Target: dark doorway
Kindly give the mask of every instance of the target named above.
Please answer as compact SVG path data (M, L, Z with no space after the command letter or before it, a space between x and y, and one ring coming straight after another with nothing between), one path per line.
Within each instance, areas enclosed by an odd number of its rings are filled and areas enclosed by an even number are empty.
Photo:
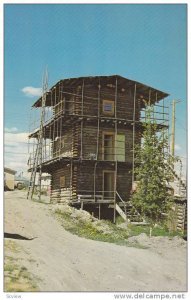
M114 192L115 180L114 182L115 178L115 172L113 171L103 171L103 183L104 199L107 200L112 200L114 199L114 195L115 191Z

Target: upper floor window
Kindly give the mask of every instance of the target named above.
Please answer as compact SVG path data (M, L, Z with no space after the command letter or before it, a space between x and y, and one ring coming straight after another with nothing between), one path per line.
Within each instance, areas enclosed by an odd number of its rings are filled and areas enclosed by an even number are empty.
M123 162L125 162L125 134L116 134L113 132L103 132L103 144L102 158L104 160L109 160L113 161L115 160Z
M114 101L110 100L103 100L103 105L102 110L105 115L108 115L113 116L114 114Z

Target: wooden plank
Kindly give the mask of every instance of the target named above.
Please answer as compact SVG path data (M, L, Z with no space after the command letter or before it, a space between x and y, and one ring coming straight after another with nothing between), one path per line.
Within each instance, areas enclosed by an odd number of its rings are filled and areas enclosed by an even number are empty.
M127 220L127 217L123 210L120 208L120 207L116 202L115 207L116 210L124 220Z

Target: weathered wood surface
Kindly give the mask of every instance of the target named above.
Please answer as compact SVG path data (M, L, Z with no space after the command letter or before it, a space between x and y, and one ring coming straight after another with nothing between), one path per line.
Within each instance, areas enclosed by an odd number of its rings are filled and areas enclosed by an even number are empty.
M135 85L128 85L126 80L121 81L120 85L116 86L116 80L102 79L98 78L79 81L75 86L74 82L70 87L69 81L64 83L60 83L53 92L52 105L54 105L53 112L53 119L45 129L45 136L49 137L53 140L52 147L52 158L59 157L63 157L70 158L69 162L52 162L52 169L49 167L52 176L52 180L51 184L52 188L51 197L52 201L73 201L81 194L91 195L90 201L93 195L98 194L103 195L103 171L117 171L116 175L116 190L125 202L129 199L132 183L131 173L133 156L133 119L139 122L141 107L140 92L135 96ZM115 135L120 134L125 135L125 155L124 162L116 163L115 149L111 161L105 161L103 143L103 136L104 132L109 132ZM103 113L103 100L113 101L114 105L114 113L110 115ZM134 139L135 144L140 143L141 137L141 129L136 127ZM65 185L64 190L61 189L60 180L61 176L65 176ZM71 167L73 159L78 160L78 164ZM116 145L116 138L115 138L114 149ZM59 90L62 89L62 94Z

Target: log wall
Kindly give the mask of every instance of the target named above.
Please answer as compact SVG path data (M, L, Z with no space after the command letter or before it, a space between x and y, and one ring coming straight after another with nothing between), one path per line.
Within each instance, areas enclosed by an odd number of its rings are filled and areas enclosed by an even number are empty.
M103 133L107 132L117 134L125 134L125 161L119 163L117 169L116 189L122 198L127 201L130 193L132 182L130 170L133 158L133 131L132 122L126 123L116 127L115 123L111 120L117 118L132 121L135 113L135 120L139 120L141 107L137 96L134 103L134 87L116 89L115 85L97 81L89 83L83 82L79 85L70 88L62 89L71 94L58 95L56 102L63 101L62 105L57 105L57 114L60 106L60 108L67 123L67 128L64 122L58 121L57 129L62 128L60 134L61 138L54 142L53 148L54 156L69 157L78 160L77 164L72 166L72 175L70 167L63 166L57 169L52 172L52 187L51 200L61 202L77 199L78 194L93 194L94 192L100 194L103 190L103 171L115 171L116 162L104 162ZM113 115L103 112L103 100L113 101L114 110ZM139 130L135 130L135 143L140 143L140 137ZM65 176L65 187L60 187L60 177ZM100 116L104 122L99 121L99 132L98 129L98 120ZM116 157L114 155L112 161L115 161ZM81 118L75 118L76 114ZM68 123L67 117L71 118Z
M180 200L180 199L175 198L172 206L167 218L167 224L168 228L171 232L178 231L187 234L187 200L185 199Z
M62 166L61 168L56 170L52 172L51 188L51 192L50 199L52 203L69 203L70 201L72 191L71 188L71 180L70 176L71 172L70 166ZM61 177L65 176L65 185L63 188L61 185Z
M100 116L105 117L109 116L103 112L103 100L108 100L113 101L116 108L116 112L114 111L113 117L131 120L133 119L133 113L135 107L135 120L139 120L141 107L139 96L134 94L135 92L135 87L133 86L126 89L121 89L116 91L115 85L105 84L101 84L99 90L99 85L95 83L84 83L84 88L83 85L70 88L64 89L65 92L70 94L65 94L65 97L63 99L59 94L56 98L56 104L55 104L57 115L59 110L59 109L63 111L67 114L72 114L88 116ZM62 103L62 105L59 105L59 102ZM135 104L134 101L134 95L135 97Z
M116 113L109 117L116 117L118 118L131 120L133 119L134 103L134 87L124 91L124 92L118 90L116 95L115 87L100 86L100 94L98 86L88 84L84 86L83 95L83 100L81 95L75 97L75 101L72 96L70 101L75 103L74 108L74 113L79 114L90 116L98 116L107 117L108 115L103 112L103 100L109 100L113 102L116 107ZM135 104L135 120L139 120L141 107L140 100L136 99L139 97L136 97Z
M115 172L115 164L106 164L98 163L96 166L94 162L90 164L87 162L77 167L77 172L78 176L77 183L77 191L76 189L77 194L83 195L94 195L94 183L95 185L95 194L98 195L103 195L104 188L103 185L103 175L104 171L110 171ZM131 173L130 172L131 168L127 166L128 165L124 166L122 164L118 164L117 173L117 184L116 189L117 191L124 201L128 201L129 199L132 183ZM94 173L95 175L95 183L94 180Z
M58 134L57 138L55 133L55 140L53 143L52 149L53 153L53 158L56 157L60 156L63 157L72 157L72 148L73 150L72 143L73 142L72 135L72 128L70 128L66 130L62 130L62 133L59 132L59 136Z
M94 126L87 126L87 125L83 127L83 158L86 159L95 159L97 154L97 137L98 131L96 127ZM129 129L126 128L122 129L118 129L117 134L124 134L125 136L125 162L127 162L132 163L133 157L133 133L132 129ZM115 132L114 128L108 127L101 127L99 131L98 148L98 158L99 160L103 160L103 153L104 149L103 144L103 133L106 132L115 133ZM139 133L135 132L135 143L139 143L140 142L140 138ZM113 160L115 160L115 156L113 156Z

